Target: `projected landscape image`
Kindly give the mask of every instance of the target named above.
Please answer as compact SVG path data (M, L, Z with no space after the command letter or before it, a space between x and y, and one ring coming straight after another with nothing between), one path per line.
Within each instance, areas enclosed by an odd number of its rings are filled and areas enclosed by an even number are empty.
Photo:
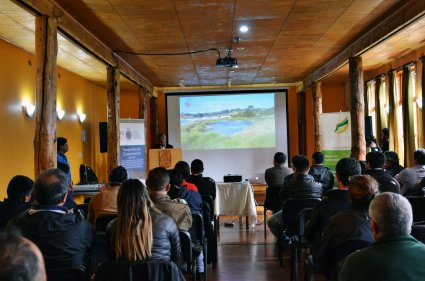
M180 97L180 106L181 142L183 149L189 150L200 149L223 149L246 148L256 148L275 147L275 115L274 94L246 94L244 95L223 95L199 97Z

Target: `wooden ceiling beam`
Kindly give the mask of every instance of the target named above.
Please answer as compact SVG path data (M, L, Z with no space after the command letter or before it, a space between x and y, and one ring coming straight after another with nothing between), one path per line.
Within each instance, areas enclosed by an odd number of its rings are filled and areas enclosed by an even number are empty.
M323 65L307 77L304 81L304 89L311 87L313 83L318 81L331 74L342 66L348 63L348 59L351 57L360 56L364 53L403 29L425 15L425 0L408 0L396 10L391 13L390 15L363 34L362 36L350 44L337 55Z
M137 85L144 88L149 95L152 95L153 91L153 86L151 82L134 69L134 68L118 55L113 53L113 51L74 19L51 0L12 0L12 1L37 15L45 15L58 18L58 28L66 37L85 50L109 66L118 68L121 74Z

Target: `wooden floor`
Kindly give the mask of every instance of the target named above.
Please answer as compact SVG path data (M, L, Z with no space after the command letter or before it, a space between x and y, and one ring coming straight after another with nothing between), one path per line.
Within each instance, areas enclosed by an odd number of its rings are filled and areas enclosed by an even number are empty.
M234 221L235 217L220 217L220 228L218 240L218 260L217 267L213 271L211 265L208 268L208 281L228 281L247 280L254 281L259 280L263 281L272 280L290 281L290 255L288 250L284 256L284 266L280 268L275 243L275 238L268 229L267 232L267 239L264 239L264 225L261 223L254 228L246 229L244 224L240 226L238 220L235 221L233 227L225 227L224 223ZM314 275L312 280L321 281L325 279L319 275ZM300 261L300 267L299 280L303 280L302 264ZM263 220L260 214L258 220ZM190 280L189 276L186 280Z

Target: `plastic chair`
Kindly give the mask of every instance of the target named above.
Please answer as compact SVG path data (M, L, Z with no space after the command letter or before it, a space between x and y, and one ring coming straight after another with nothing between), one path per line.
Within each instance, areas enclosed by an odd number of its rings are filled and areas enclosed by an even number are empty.
M88 281L89 279L87 272L85 267L81 266L82 267L71 267L52 269L48 269L46 270L47 280L50 281Z
M97 231L96 230L93 242L93 244L92 264L95 270L97 269L99 265L107 261L108 261L108 259L109 253L108 255L109 243L108 238L105 232Z
M95 225L96 232L97 231L105 231L108 223L112 220L116 218L117 218L117 214L102 214L96 218Z
M192 213L192 226L189 230L190 235L193 242L194 243L198 243L202 248L204 263L204 280L206 281L207 279L207 245L206 247L207 239L205 238L204 231L203 218L201 214ZM197 258L193 257L195 261L195 272L196 270L196 259Z
M196 265L194 264L194 260L192 256L192 242L190 234L188 231L179 230L179 233L180 243L183 259L186 262L187 266L187 271L191 273L192 277L192 280L196 280Z
M411 226L413 227L412 228L411 235L419 241L423 243L425 243L425 224L415 224Z
M304 237L304 224L306 221L306 216L300 218L301 210L308 208L313 208L320 202L320 198L288 198L284 203L282 207L282 227L277 238L278 248L278 255L281 267L283 264L283 249L281 249L282 242L285 237L289 237L290 241L297 240L302 240L302 242L306 241ZM291 247L291 270L291 280L297 280L297 258L297 250L293 247ZM305 221L300 222L301 219Z
M148 281L185 281L185 278L175 263L169 260L147 260L145 261L136 262L118 261L109 261L100 265L96 273L95 278L96 281L141 281L139 280Z
M413 222L425 222L425 197L421 196L406 196L406 197L409 201L412 207L413 215Z

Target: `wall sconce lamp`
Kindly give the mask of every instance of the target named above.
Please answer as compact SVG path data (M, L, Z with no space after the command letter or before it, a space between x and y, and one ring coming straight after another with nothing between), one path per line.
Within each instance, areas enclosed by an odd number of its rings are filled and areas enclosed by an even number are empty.
M79 123L83 123L86 119L86 117L87 117L85 113L79 112L77 112L77 116L79 121L81 122Z
M30 118L33 117L33 116L35 112L35 105L28 103L24 104L22 104L22 108L26 116Z
M64 118L65 112L65 111L59 108L58 107L56 111L58 120L62 120Z

